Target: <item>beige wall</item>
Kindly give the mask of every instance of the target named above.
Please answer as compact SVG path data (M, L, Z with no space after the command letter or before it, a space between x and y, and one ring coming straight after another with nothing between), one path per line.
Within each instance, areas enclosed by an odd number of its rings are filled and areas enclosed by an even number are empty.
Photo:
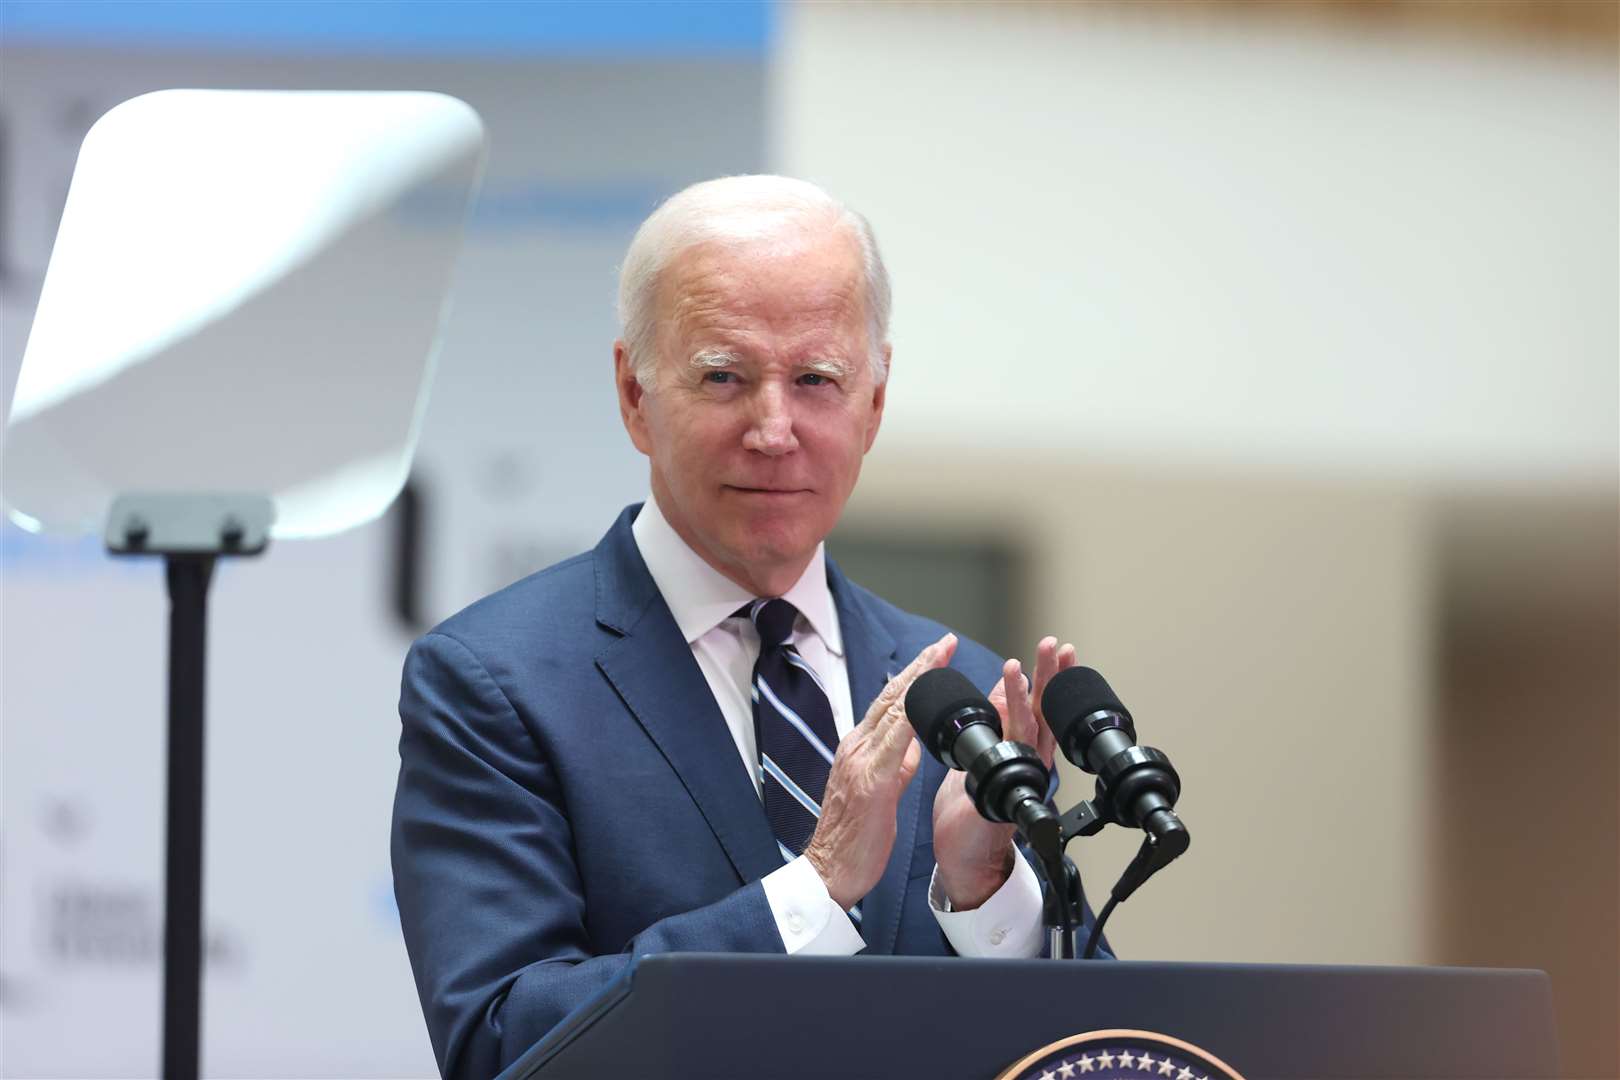
M1430 889L1423 778L1427 771L1425 517L1412 498L1363 484L1329 484L1216 472L1176 473L951 453L924 458L884 449L880 439L846 518L864 531L995 532L1022 548L1028 561L1028 659L1038 634L1057 633L1076 641L1083 662L1104 672L1137 718L1140 739L1167 751L1183 776L1185 816L1195 840L1188 854L1123 905L1112 919L1112 940L1131 958L1413 963L1430 959L1424 934ZM1113 828L1072 848L1094 895L1102 895L1134 852L1137 837ZM1069 768L1058 798L1065 807L1090 793L1090 778Z
M1060 633L1078 644L1082 662L1102 670L1136 715L1141 740L1170 752L1186 786L1181 808L1195 839L1190 852L1119 908L1109 934L1122 955L1135 959L1479 965L1540 968L1550 974L1566 1077L1607 1078L1620 1070L1620 861L1620 668L1620 522L1612 496L1460 496L1301 472L1127 467L941 448L923 457L878 441L845 520L863 536L999 541L1022 560L1024 584L1011 608L1027 613L1020 650L1026 661L1039 634ZM1116 828L1072 846L1097 903L1133 853L1135 836ZM1091 793L1091 778L1065 766L1058 801L1064 809Z

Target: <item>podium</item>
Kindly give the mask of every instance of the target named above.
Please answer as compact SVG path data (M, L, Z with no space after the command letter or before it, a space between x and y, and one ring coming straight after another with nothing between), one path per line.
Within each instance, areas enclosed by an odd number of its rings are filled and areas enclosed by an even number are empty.
M546 1080L632 1076L646 1080L737 1077L991 1080L1044 1047L1085 1032L1113 1029L1145 1030L1205 1050L1245 1080L1490 1080L1556 1077L1557 1059L1549 980L1538 970L975 960L901 957L813 958L718 954L665 954L642 957L621 980L573 1014L502 1073L499 1080ZM1167 1076L1155 1067L1128 1075Z

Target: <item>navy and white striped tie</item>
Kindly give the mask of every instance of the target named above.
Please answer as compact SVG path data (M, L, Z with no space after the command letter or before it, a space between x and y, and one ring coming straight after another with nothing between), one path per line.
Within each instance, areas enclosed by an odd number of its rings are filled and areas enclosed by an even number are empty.
M760 634L760 652L753 671L752 693L765 813L786 861L801 855L814 831L838 739L828 696L822 683L790 641L797 610L789 601L778 598L757 600L738 613L750 618Z

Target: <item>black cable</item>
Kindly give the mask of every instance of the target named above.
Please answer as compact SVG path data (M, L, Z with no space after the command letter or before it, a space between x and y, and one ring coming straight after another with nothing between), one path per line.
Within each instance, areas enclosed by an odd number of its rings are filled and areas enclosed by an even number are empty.
M1097 916L1082 956L1083 959L1092 959L1101 938L1103 926L1118 902L1117 896L1111 895L1109 900Z

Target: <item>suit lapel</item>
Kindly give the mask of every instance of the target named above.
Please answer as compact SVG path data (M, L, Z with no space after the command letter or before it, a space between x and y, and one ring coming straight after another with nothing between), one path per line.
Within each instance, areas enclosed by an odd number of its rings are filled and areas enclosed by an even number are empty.
M911 659L898 656L898 645L891 634L870 614L858 593L829 558L828 563L829 583L838 611L850 684L854 720L858 724L886 683ZM861 931L871 953L893 954L898 934L902 906L922 808L921 784L914 778L901 797L897 810L897 829L893 852L880 880L863 901Z
M621 635L600 653L595 662L650 739L657 745L697 806L743 883L755 881L781 865L781 856L752 783L733 750L732 737L705 678L645 566L629 529L638 506L626 510L595 551L597 622Z
M641 557L629 528L639 507L628 507L595 550L597 622L617 635L596 657L597 666L675 771L744 884L759 879L782 865L779 849L752 783L732 752L732 738L711 691ZM867 608L860 596L829 558L827 565L829 584L839 616L851 692L852 715L858 724L887 681L911 659L898 656L898 643ZM898 802L895 848L879 882L862 902L862 933L872 953L892 954L897 940L903 900L923 807L922 784L913 780Z

